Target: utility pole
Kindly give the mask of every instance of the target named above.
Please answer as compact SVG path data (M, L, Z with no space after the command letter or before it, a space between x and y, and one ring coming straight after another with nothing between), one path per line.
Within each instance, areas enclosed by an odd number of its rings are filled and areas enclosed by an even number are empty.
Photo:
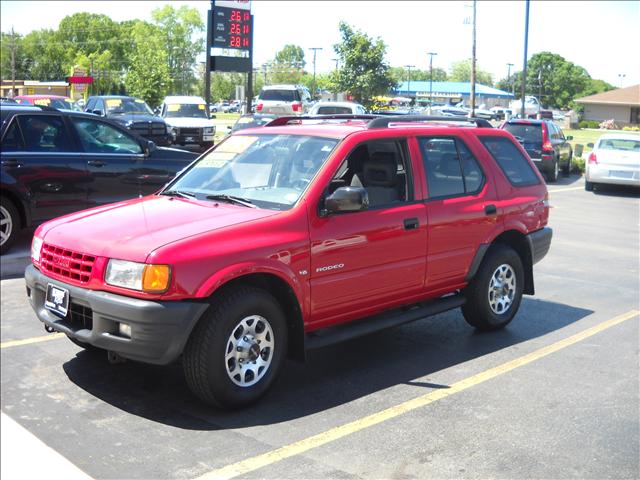
M528 36L529 18L529 14L530 0L526 0L525 21L525 34L524 49L523 70L522 74L521 99L521 118L525 118L525 97L526 89L527 67Z
M339 68L339 60L341 59L337 58L333 58L335 59L332 59L333 62L334 60L336 64L335 68L336 72Z
M626 76L626 74L618 74L618 76L620 83L620 87L621 89L623 85L623 81Z
M316 96L316 89L317 91L316 82L316 59L317 51L323 49L320 47L312 47L308 49L313 51L313 97L315 100Z
M512 84L512 93L515 97L514 93L515 83L511 78L510 74L511 68L512 67L515 65L511 63L507 63L508 68L508 72L507 81Z
M472 58L471 81L471 90L470 95L471 109L470 116L473 117L475 116L475 102L476 100L475 95L476 73L476 6L477 2L474 0L473 3L473 13L472 48Z
M12 89L11 98L17 95L16 94L15 77L16 73L15 60L15 55L17 47L16 42L15 33L12 25L11 34L11 42L9 46L11 54L11 69Z
M433 56L437 55L437 53L433 52L429 52L427 53L430 57L429 67L430 69L430 84L429 105L429 115L433 114L432 113L433 96L432 95L433 91L432 87L433 79Z
M408 80L407 95L411 94L410 93L411 72L411 68L413 68L416 66L412 65L405 65L404 67L408 69Z

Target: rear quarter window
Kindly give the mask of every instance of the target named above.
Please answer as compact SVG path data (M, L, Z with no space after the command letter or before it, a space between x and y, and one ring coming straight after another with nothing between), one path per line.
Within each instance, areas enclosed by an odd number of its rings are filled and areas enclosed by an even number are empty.
M539 178L535 173L529 161L513 143L509 138L501 137L484 136L479 138L499 166L511 184L515 186L520 187L539 184Z

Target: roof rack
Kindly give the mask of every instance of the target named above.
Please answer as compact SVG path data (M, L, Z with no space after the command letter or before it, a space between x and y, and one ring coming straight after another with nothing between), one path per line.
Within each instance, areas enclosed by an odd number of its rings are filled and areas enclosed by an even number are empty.
M370 114L333 114L331 115L315 115L293 116L286 116L278 117L263 126L270 127L287 125L290 121L305 120L372 120L380 118L380 115Z
M433 121L434 122L445 122L449 123L454 122L475 123L478 128L494 128L487 120L473 117L453 117L443 116L397 115L395 116L391 116L379 117L372 120L367 124L367 129L382 128L388 128L390 123L416 123Z

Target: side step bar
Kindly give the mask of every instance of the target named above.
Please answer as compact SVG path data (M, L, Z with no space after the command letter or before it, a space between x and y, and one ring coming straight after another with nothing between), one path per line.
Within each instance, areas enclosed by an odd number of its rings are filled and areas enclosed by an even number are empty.
M335 327L330 327L312 332L305 335L305 345L306 351L323 347L392 327L398 326L459 307L465 303L465 297L461 294L457 294L413 305L409 308L397 309Z

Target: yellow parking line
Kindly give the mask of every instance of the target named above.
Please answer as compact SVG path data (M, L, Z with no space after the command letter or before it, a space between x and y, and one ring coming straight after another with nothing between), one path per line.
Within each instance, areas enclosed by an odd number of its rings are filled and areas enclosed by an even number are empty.
M549 193L553 193L560 192L578 190L584 190L584 186L579 187L564 188L558 189L548 189Z
M0 349L2 349L19 346L37 343L53 340L66 336L61 333L54 333L48 335L30 338L21 340L16 340L4 342L0 344Z
M614 326L639 315L640 311L634 310L628 312L545 347L452 384L449 388L434 391L379 412L370 415L271 451L221 468L202 475L197 480L229 479L255 471L261 468L321 446L416 409L430 404L436 401L462 391L537 360L583 340Z

